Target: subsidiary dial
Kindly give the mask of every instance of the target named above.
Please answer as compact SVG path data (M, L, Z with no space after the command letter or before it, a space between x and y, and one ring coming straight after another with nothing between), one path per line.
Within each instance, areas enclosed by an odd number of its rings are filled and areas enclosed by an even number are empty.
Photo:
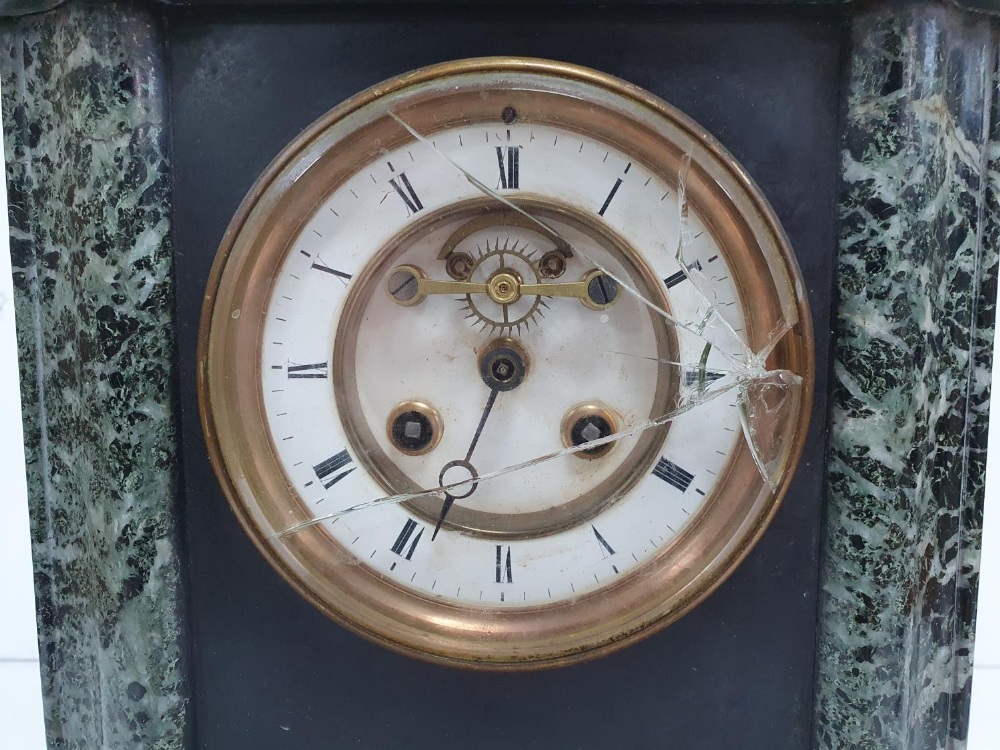
M531 460L566 448L564 424L572 412L587 403L615 416L604 424L622 424L638 415L658 416L671 410L678 388L675 376L654 362L678 359L675 337L642 302L622 295L615 281L595 266L596 262L664 306L668 305L654 270L619 236L556 200L531 197L522 202L561 238L561 242L487 199L475 198L415 217L408 231L380 251L351 282L335 338L334 367L340 416L352 448L369 473L380 478L387 493L412 493L454 482L439 471L443 460L462 461L465 481L516 464L527 464L501 481L486 482L460 500L468 485L448 491L446 499L421 498L405 504L419 517L446 529L492 538L552 533L590 520L645 476L657 459L668 427L654 428L607 443L584 463L576 460L530 465ZM415 456L384 431L370 429L408 399L428 403L440 416L443 436L432 451ZM535 259L559 251L564 273L558 281L544 277ZM640 352L648 361L627 369L606 367L612 351ZM456 255L470 258L462 278L448 278ZM494 390L489 421L480 426L480 412ZM588 255L564 253L557 247L571 241ZM466 441L476 434L474 458Z

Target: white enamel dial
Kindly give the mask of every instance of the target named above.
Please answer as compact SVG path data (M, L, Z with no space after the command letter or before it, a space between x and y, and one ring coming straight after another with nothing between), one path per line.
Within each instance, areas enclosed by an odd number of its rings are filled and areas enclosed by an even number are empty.
M476 355L501 333L510 335L529 353L528 375L518 389L498 394L470 461L481 476L562 450L561 421L578 403L603 403L619 416L620 432L666 414L672 406L655 397L680 376L658 358L697 364L711 335L680 338L678 352L657 349L657 330L666 331L668 323L627 292L605 310L591 310L576 299L552 297L517 331L498 331L451 294L431 296L415 307L399 306L385 292L386 269L370 287L351 352L362 417L383 453L422 490L437 487L442 466L465 456L491 391L479 375ZM277 277L266 314L261 361L265 409L274 444L290 481L315 515L325 515L394 493L366 471L358 455L365 447L350 444L335 396L333 351L347 296L360 273L408 224L441 209L484 196L459 171L427 145L413 142L366 165L328 197L302 229ZM636 483L606 509L552 533L519 539L444 527L432 542L434 523L396 502L325 520L330 532L367 564L406 587L429 596L494 606L549 603L598 588L644 561L672 539L711 494L738 441L740 426L732 397L724 395L675 420ZM645 167L612 146L550 126L461 127L434 134L435 147L513 200L525 195L577 208L637 249L675 317L692 317L702 299L682 273L669 247L678 235L677 192ZM607 455L590 461L570 454L485 481L455 506L504 516L544 511L594 490L619 467L643 434L636 433L619 440ZM536 259L556 246L538 227L496 226L475 231L455 249L483 259L483 276L501 269L496 247L507 248L505 266L516 269L528 252ZM688 263L699 263L711 282L716 304L737 332L744 318L726 256L697 215L692 214ZM427 454L412 457L395 448L384 426L395 405L412 399L435 407L444 426L439 444ZM622 263L586 233L556 220L549 223L576 251L559 281L579 279L596 264L637 286ZM448 279L438 252L463 219L458 218L419 237L389 265L413 264L435 278ZM517 188L504 188L499 165L507 166L510 149L517 149ZM502 325L503 306L477 294L477 309ZM705 363L712 374L729 367L718 346ZM470 476L459 467L444 476L447 484ZM518 319L529 301L522 298L509 315Z
M790 481L809 419L813 361L811 329L795 261L774 215L744 172L706 132L656 97L595 71L547 61L490 58L441 64L378 85L332 110L286 147L248 195L223 240L205 296L198 381L206 443L225 495L248 534L278 573L333 620L389 648L444 664L503 669L568 664L622 647L681 617L719 585L760 538Z

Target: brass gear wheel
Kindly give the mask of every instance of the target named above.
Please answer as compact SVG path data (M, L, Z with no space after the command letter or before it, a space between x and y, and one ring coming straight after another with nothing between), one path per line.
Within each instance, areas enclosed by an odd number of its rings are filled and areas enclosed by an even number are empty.
M487 295L474 295L469 294L459 299L471 325L491 334L506 335L518 335L529 330L532 325L538 326L538 317L544 317L541 308L548 306L541 295L517 295L511 303L501 304ZM468 279L473 281L488 282L499 277L513 276L519 283L541 284L542 275L536 262L532 259L537 251L528 251L528 245L518 247L518 241L511 242L510 236L501 242L499 236L492 247L487 239L485 250L480 247Z

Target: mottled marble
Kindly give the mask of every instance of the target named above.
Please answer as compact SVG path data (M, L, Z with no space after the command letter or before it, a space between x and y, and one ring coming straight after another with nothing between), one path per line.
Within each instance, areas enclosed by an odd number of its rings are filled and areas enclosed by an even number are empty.
M949 0L953 4L964 9L986 13L995 14L1000 14L1000 0Z
M941 3L866 6L852 21L853 43L846 92L836 345L818 662L815 743L821 750L962 748L967 723L1000 226L1000 116L997 105L997 39L988 19ZM72 4L50 13L1 25L3 106L23 402L47 726L50 748L181 748L190 741L175 494L177 466L166 108L158 23L132 5Z
M996 109L997 44L989 19L932 3L876 7L852 19L853 49L847 81L838 273L833 398L827 478L828 502L819 629L815 744L825 750L963 748L967 728L975 597L977 587L998 246Z
M0 17L13 17L44 12L52 9L62 4L66 0L0 0Z
M173 292L169 213L166 105L158 24L147 14L122 5L75 5L0 26L4 127L18 339L45 714L49 748L178 748L184 745L187 722L187 691L183 660L177 518L174 513L177 472L174 394Z

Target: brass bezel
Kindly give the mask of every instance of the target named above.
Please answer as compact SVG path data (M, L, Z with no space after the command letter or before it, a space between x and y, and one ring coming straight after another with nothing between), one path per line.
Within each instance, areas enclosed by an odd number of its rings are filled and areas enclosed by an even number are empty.
M208 283L202 315L198 372L200 411L209 457L236 516L261 553L299 593L337 622L384 646L437 663L474 668L530 669L575 663L620 649L680 618L715 590L745 557L774 516L803 448L812 402L814 359L811 319L793 254L775 215L750 178L716 140L680 112L645 91L607 75L575 65L523 58L480 58L430 66L376 85L331 110L291 143L267 169L242 204L223 239ZM717 491L679 534L655 556L605 589L545 608L477 609L456 606L403 591L335 543L320 524L285 538L274 533L309 517L275 460L259 410L259 370L229 364L250 354L260 361L260 335L275 268L313 210L341 179L384 150L410 140L388 116L390 108L425 135L452 124L446 115L457 101L467 122L496 116L502 107L515 106L522 120L551 122L619 144L669 182L675 182L684 154L693 155L687 186L689 200L705 219L737 274L745 311L752 320L751 346L761 347L775 320L791 309L796 327L773 349L768 362L803 376L799 408L790 428L775 490L764 484L745 446L734 455Z

